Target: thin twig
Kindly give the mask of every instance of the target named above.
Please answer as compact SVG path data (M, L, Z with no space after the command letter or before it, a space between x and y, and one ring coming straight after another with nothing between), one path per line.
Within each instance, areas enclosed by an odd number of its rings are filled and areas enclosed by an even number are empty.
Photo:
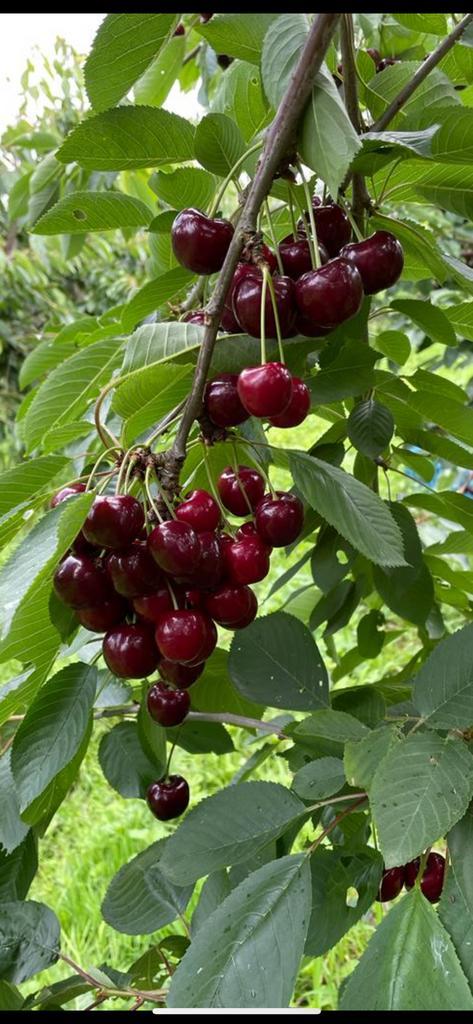
M341 47L343 70L344 96L347 113L355 130L359 135L363 130L363 124L358 99L357 75L356 70L354 40L353 17L351 13L346 13L342 15L341 30ZM353 219L358 228L363 232L364 226L364 212L371 207L370 197L366 188L364 177L357 173L353 173L352 190L353 195L352 208Z
M350 807L339 813L310 846L307 852L309 857L318 847L326 836L347 816L352 813L359 806L367 800L367 796L365 794Z

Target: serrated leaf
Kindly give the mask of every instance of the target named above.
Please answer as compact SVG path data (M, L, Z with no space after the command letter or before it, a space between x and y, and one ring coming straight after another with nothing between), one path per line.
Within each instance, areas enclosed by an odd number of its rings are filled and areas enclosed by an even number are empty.
M435 307L426 301L410 299L397 299L391 302L391 307L404 314L423 330L432 340L450 346L455 346L457 342L455 333L447 316L440 307Z
M75 663L61 670L43 686L16 732L13 744L11 766L20 801L20 810L24 811L46 788L59 772L72 760L80 746L88 725L96 691L96 671L94 667L79 663Z
M318 849L311 858L312 909L305 949L306 956L318 957L327 952L369 909L377 894L382 872L382 859L377 851L365 846L350 857L345 851ZM356 890L356 902L347 899L349 890Z
M292 787L296 794L305 800L316 801L335 794L345 785L345 775L342 760L332 757L322 757L309 763L299 770L294 777Z
M6 902L0 906L0 978L19 984L43 970L56 961L59 948L60 926L55 914L44 904L32 901L26 902Z
M195 25L195 30L206 39L217 53L223 53L252 63L259 64L264 37L275 16L271 14L246 12L244 19L240 14L215 13L209 22Z
M18 465L8 470L0 476L0 516L4 516L7 512L31 498L39 491L43 490L67 465L68 461L66 457L49 455L44 457L40 457Z
M268 123L271 117L271 112L264 96L260 72L254 65L243 61L237 61L232 64L222 77L218 88L212 102L212 111L222 113L232 118L236 123L245 141L250 142L257 136Z
M90 715L78 749L71 760L65 765L51 781L40 795L22 813L23 819L31 826L35 826L35 831L39 836L43 835L57 810L69 792L78 775L79 770L88 748L92 732L93 721Z
M230 676L238 692L248 699L272 707L301 710L310 710L328 704L328 676L320 654L308 628L294 617L283 612L277 612L267 616L258 618L242 632L236 634L232 642L229 663Z
M170 172L160 171L153 174L149 181L149 185L161 200L169 206L176 210L191 207L205 210L212 199L215 189L215 180L212 175L203 169L195 167L180 167Z
M276 18L269 27L265 35L261 62L263 82L266 95L272 105L276 110L285 93L309 31L309 22L306 14L286 13Z
M162 109L146 106L130 106L113 109L86 119L71 131L57 153L57 159L63 163L77 162L80 166L88 170L109 171L156 167L175 162L188 162L194 158L194 129L188 120Z
M402 534L405 557L408 564L404 567L384 568L376 565L373 570L373 580L379 594L391 610L402 617L418 625L424 624L432 607L434 596L434 587L430 572L424 560L420 541L415 521L406 508L397 502L391 502L389 506L392 514Z
M390 410L385 406L373 399L368 399L358 403L350 413L347 425L348 437L356 449L369 458L373 459L380 455L388 446L392 438L395 427L394 418Z
M359 138L350 120L331 76L320 70L316 76L313 90L302 120L299 146L304 162L322 178L332 195L336 196L339 187L353 159L360 147Z
M473 834L473 808L471 803L465 814L448 834L448 846L450 857L450 867L454 874L456 882L466 906L471 921L473 909L473 883L472 866L473 846L472 842Z
M171 34L178 20L178 14L140 14L116 13L107 15L98 30L84 67L84 76L87 93L93 107L100 111L113 106L126 95L131 87L156 57L160 50Z
M356 718L345 712L328 708L314 713L304 719L291 730L296 737L316 737L333 741L339 743L344 743L350 740L358 740L369 734L367 726Z
M413 699L416 709L432 728L441 729L464 728L473 722L473 626L468 625L442 641L437 645L414 679Z
M0 759L0 845L5 854L10 854L21 846L27 836L29 827L20 819L19 800L11 769L11 750L7 750Z
M123 366L123 372L131 372L142 367L172 359L189 350L197 350L202 342L205 329L199 325L177 322L170 322L143 326L138 328L130 338L126 348Z
M434 68L408 99L390 123L391 130L402 126L408 115L432 108L445 107L449 105L459 105L459 98L455 91L453 84L444 73ZM418 61L404 60L394 65L385 68L381 74L375 74L369 82L366 98L369 109L374 119L379 118L386 108L406 84L411 81L413 75L422 65Z
M168 740L194 755L213 753L220 755L230 753L234 750L232 738L223 725L217 722L208 722L196 720L186 720L176 731L172 729L168 730Z
M118 724L102 737L99 748L99 762L106 779L111 786L124 798L145 798L147 788L151 782L156 781L157 769L142 749L139 739L136 722L126 721Z
M378 767L382 760L388 752L400 739L397 728L393 726L380 726L367 735L357 740L351 740L346 743L344 754L344 767L347 780L350 785L368 790Z
M161 863L163 872L177 884L184 885L229 864L237 864L256 854L272 840L281 835L291 823L304 817L305 805L291 792L278 784L267 782L249 782L228 787L205 799L192 810L168 841Z
M375 343L375 348L385 356L401 366L406 362L410 355L411 349L409 338L400 331L389 330L382 332L376 336Z
M311 378L309 383L313 404L328 404L347 397L357 395L369 389L373 383L373 369L378 356L376 352L365 344L348 340L341 348L337 355L320 370L315 377Z
M429 34L442 35L447 32L447 21L445 15L437 13L421 14L401 13L403 14L393 14L392 17L404 27L413 32Z
M431 905L421 894L420 889L413 888L390 912L379 925L358 966L343 989L340 1005L341 1011L432 1010L472 1010L473 999L450 938Z
M163 416L181 403L188 396L192 382L193 367L162 364L148 366L136 371L121 385L115 390L112 407L124 420L124 442L130 444L146 430L158 422Z
M463 405L444 394L439 402L439 395L434 391L427 391L423 390L412 394L410 401L411 406L426 419L436 423L463 442L467 444L473 444L473 411L468 405Z
M229 656L227 651L217 648L212 655L206 662L203 674L192 687L192 707L196 710L213 713L224 712L259 718L263 712L262 706L246 699L233 687L229 673Z
M473 984L473 967L471 955L471 948L473 940L473 922L470 907L465 899L462 889L458 883L454 869L451 864L445 878L445 882L438 907L438 915L452 941L463 970L471 988Z
M75 192L62 198L36 221L31 233L41 235L53 235L62 233L77 234L88 232L136 228L149 225L154 212L144 203L135 197L109 191L110 192Z
M168 1000L169 1007L248 1007L249 997L252 1007L286 1007L289 1003L303 951L308 925L307 905L310 899L310 877L308 861L301 855L284 857L265 865L242 882L207 920L207 927L200 929L172 978Z
M186 48L186 38L181 36L175 36L169 39L159 54L149 66L142 77L136 83L134 89L135 104L149 104L156 107L161 107L168 95L181 70Z
M117 931L130 935L142 935L149 934L162 928L183 913L192 894L193 886L188 885L183 888L172 885L160 867L160 862L165 846L165 840L159 840L137 855L120 869L109 885L101 908L104 919Z
M473 793L473 760L466 746L460 740L444 739L434 733L409 735L404 742L395 745L382 760L372 782L370 793L370 805L377 829L380 849L383 854L387 868L407 863L448 832L465 812Z
M245 152L245 142L235 122L225 115L217 113L209 113L198 124L195 135L195 155L200 164L209 171L221 177L226 177L231 171L234 165Z

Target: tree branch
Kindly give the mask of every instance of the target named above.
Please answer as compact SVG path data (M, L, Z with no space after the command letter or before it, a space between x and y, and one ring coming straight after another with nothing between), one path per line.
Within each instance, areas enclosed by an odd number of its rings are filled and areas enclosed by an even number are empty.
M473 12L464 16L451 32L430 55L417 70L411 79L399 93L376 122L372 125L371 131L378 132L384 130L429 74L439 63L461 37L466 29L473 21Z
M212 296L207 307L209 323L206 328L196 367L192 389L173 445L169 454L170 461L179 469L185 459L187 439L193 423L201 411L203 394L213 352L223 306L246 237L255 231L257 215L264 199L268 193L279 166L291 146L297 124L310 94L315 76L319 70L341 14L322 13L318 15L313 23L288 88L266 137L265 143L255 175L248 189L239 221Z
M216 722L250 729L254 729L271 734L277 735L281 739L288 739L277 724L240 715L226 712L214 713L191 711L186 715L186 721ZM139 703L96 710L94 714L94 720L132 715L136 715L140 707ZM9 721L22 720L24 716L11 716Z
M341 48L343 73L344 96L346 109L351 122L356 132L360 134L364 127L359 107L354 42L353 17L352 13L346 13L342 15L341 30ZM353 173L352 190L353 197L352 206L352 212L355 223L363 233L364 227L364 211L370 208L370 198L365 185L365 181L362 175Z

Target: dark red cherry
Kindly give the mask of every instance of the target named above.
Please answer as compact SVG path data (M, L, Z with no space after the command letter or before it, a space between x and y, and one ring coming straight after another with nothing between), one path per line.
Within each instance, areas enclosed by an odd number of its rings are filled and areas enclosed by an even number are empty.
M197 664L205 660L205 652L209 644L208 617L200 611L190 610L175 610L164 615L158 624L155 635L157 644L162 657L171 662L179 662L185 664L193 662Z
M279 245L279 250L285 274L295 280L296 280L303 274L313 269L309 243L306 236L301 234L296 240L292 235L288 235ZM329 257L327 252L323 246L319 244L319 249L322 263L326 263Z
M386 57L388 58L383 58L379 60L377 67L377 73L381 72L388 67L394 65L400 61L394 58Z
M82 482L78 482L63 487L50 499L50 508L53 508L74 495L85 492L87 486Z
M433 852L428 855L424 871L420 885L421 890L425 897L432 903L437 902L440 897L443 886L445 867L445 858L440 854ZM415 884L420 868L420 858L416 858L415 860L408 863L405 868L405 885L407 889L411 889Z
M118 595L116 595L108 601L94 607L78 609L76 613L79 623L85 628L93 632L99 633L108 631L113 627L122 624L125 620L129 607L127 601Z
M302 531L304 519L304 512L302 503L298 497L292 494L283 492L277 492L277 497L273 498L270 494L264 497L256 509L255 518L257 532L265 544L275 547L283 547L294 542Z
M113 674L120 678L142 679L150 675L156 670L159 660L159 654L154 640L152 628L145 624L136 624L134 625L121 625L109 631L106 635L103 642L103 656L108 667Z
M163 683L159 682L154 684L148 692L147 701L147 705L150 716L163 727L173 727L183 722L190 708L190 698L187 690L181 690L171 689Z
M143 508L140 502L130 495L121 494L113 496L97 496L90 510L82 528L85 539L91 543L100 547L114 549L128 546L141 532L145 522Z
M265 578L269 571L269 553L266 544L257 536L248 536L232 542L225 547L225 560L229 582L240 586L249 585Z
M149 785L147 791L147 803L154 816L160 821L168 821L180 816L188 807L190 796L188 782L180 775L171 775L166 779L162 779Z
M179 577L179 581L187 587L203 590L212 589L220 584L224 574L224 562L223 555L218 534L213 531L205 531L199 534L200 550L200 557L197 565L193 571Z
M191 666L186 664L168 661L167 659L161 659L159 667L159 673L164 679L180 689L187 689L199 678L203 671L205 666L204 662L199 663Z
M176 519L172 519L159 524L151 531L147 542L152 555L159 566L167 573L178 576L191 572L196 568L200 557L200 545L198 535L189 524Z
M97 558L101 552L101 548L91 544L86 540L82 530L80 530L71 545L71 550L74 554L81 555L85 555L91 558Z
M241 332L240 326L233 312L232 308L225 304L221 317L220 324L220 328L228 334L237 334Z
M255 522L252 520L241 525L237 530L235 534L235 540L241 540L247 537L255 537L261 540L256 528ZM272 548L270 545L266 545L268 553L271 554ZM229 538L230 542L231 538Z
M111 553L107 556L105 564L110 575L115 589L120 594L129 598L138 597L146 593L155 591L163 583L163 576L150 552L146 541L135 541L129 548Z
M298 312L296 320L296 329L297 333L303 336L311 338L324 337L330 332L329 329L320 327L319 325L315 325L309 318Z
M408 890L412 888L415 884L420 867L420 857L419 857L405 865L405 886Z
M393 900L399 895L404 883L405 867L395 867L384 871L381 881L377 898L381 902L385 902Z
M369 47L366 51L367 53L372 59L376 66L378 65L381 59L381 55L377 49L373 47Z
M207 383L204 398L205 410L210 420L217 426L225 428L238 425L247 420L250 416L240 401L237 388L238 374L223 374Z
M201 13L200 15L200 19L202 23L206 23L207 22L213 17L213 13Z
M239 262L236 267L231 284L227 292L226 296L220 324L223 329L229 333L237 333L241 332L241 328L235 316L233 309L233 298L234 290L242 279L247 276L252 276L261 279L263 274L255 265L247 262Z
M185 27L183 23L179 23L174 31L173 35L176 36L181 36L185 34Z
M187 312L182 318L182 322L192 323L204 326L206 325L206 314L205 310L201 309Z
M318 242L324 247L330 257L336 256L342 247L350 241L352 231L349 219L342 208L334 203L321 206L318 197L314 197L312 203L316 230Z
M245 517L252 513L264 494L264 479L256 469L244 466L238 466L238 474L232 467L228 466L222 472L217 482L218 491L223 504L233 515Z
M319 269L303 275L296 284L296 297L299 309L302 315L316 326L329 329L333 329L356 314L360 308L363 298L363 288L361 276L354 265L348 259L336 258Z
M271 417L269 421L273 426L281 428L288 428L296 426L303 422L309 413L311 402L311 397L310 392L306 384L299 377L293 377L293 387L291 399L289 404L284 411L279 416Z
M204 647L196 658L186 664L190 667L198 667L210 657L216 647L218 636L215 625L212 619L205 615L205 634Z
M54 588L59 598L66 604L74 608L86 608L95 607L103 602L113 600L114 592L110 578L101 563L93 560L86 556L69 554L62 561L58 567L54 577Z
M210 218L197 209L189 208L180 212L173 223L171 234L173 250L176 257L182 265L198 274L211 274L220 270L222 266L234 233L234 228L229 221L217 218Z
M402 246L392 233L384 231L377 231L362 242L352 243L343 248L340 255L354 265L360 273L365 294L371 295L390 287L398 280L402 272L404 261Z
M251 274L244 277L233 290L233 310L236 318L243 330L254 337L260 337L261 325L260 316L263 280ZM287 337L291 335L296 316L296 308L294 296L294 285L290 277L283 276L273 278L273 285L282 337ZM265 334L267 338L277 338L276 326L269 288L267 287L265 305Z
M173 605L171 595L168 587L164 585L153 593L148 595L142 595L134 598L133 605L135 612L143 619L156 625L164 613L173 609Z
M292 395L292 376L286 366L279 362L268 362L259 366L247 367L241 371L238 380L238 394L243 405L250 414L262 418L266 418L278 415L286 409L290 402ZM303 280L311 275L304 275Z
M219 625L232 630L247 627L256 617L258 605L256 597L252 590L247 586L238 586L224 585L208 596L206 600L206 609L208 613Z
M207 491L198 489L190 492L185 498L177 507L175 511L176 517L179 520L187 523L198 533L215 530L219 525L221 518L220 508L214 498Z

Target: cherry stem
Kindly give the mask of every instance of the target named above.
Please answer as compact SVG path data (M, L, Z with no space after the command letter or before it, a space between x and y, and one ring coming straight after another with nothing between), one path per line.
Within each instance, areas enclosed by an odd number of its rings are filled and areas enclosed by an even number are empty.
M268 199L266 198L264 202L264 207L269 229L269 233L273 247L278 267L279 272L283 277L284 273L284 270L276 238L275 231L270 208Z
M253 516L253 510L246 492L242 484L239 473L239 467L237 449L233 437L231 441L233 453L233 467L238 486L248 508L248 515Z
M358 242L363 241L364 237L352 213L348 204L344 198L340 194L338 197L338 202L342 207L347 217L350 222L352 229L356 237Z
M165 779L169 777L169 771L173 754L177 743L178 736L180 729L179 725L176 737L172 743L168 757L163 778Z
M355 809L367 800L366 794L363 794L352 806L345 809L336 816L332 821L322 832L307 850L307 856L311 856L326 837L345 817L354 812Z
M268 266L263 266L263 277L269 290L273 311L276 329L277 339L280 358L281 363L285 364L285 359L278 311L276 298L273 281Z
M306 181L302 165L300 161L297 161L297 165L302 181L306 203L308 209L308 213L311 229L313 245L313 253L315 261L315 265L314 269L320 269L321 265L322 265L316 229L314 213L312 203L312 199L307 181Z
M263 477L267 485L273 499L277 499L276 492L272 484L268 474L265 468L257 458L249 452L248 457L254 464ZM248 447L254 448L257 453L257 450L253 442L245 438L241 435L239 435L243 443Z
M154 500L151 490L151 475L152 471L151 466L147 466L146 470L145 475L144 485L147 497L151 506L157 518L160 523L163 521L162 517Z
M213 217L218 209L224 194L228 186L235 178L236 174L248 158L251 155L263 146L263 140L260 140L248 149L235 163L224 180L214 199L210 208L208 216Z
M157 488L159 492L160 497L165 505L171 517L175 520L176 516L174 508L168 497L166 492L161 483L156 472L154 475Z
M117 451L121 455L123 450L119 447L117 448L113 447L109 448L98 457L95 462L90 473L86 479L87 480L85 489L87 493L91 488L92 482L97 471L98 467L104 459L108 457L110 452ZM108 472L106 475L108 476Z
M288 206L289 208L292 227L292 230L294 241L297 241L298 234L296 222L295 218L293 198L292 192L290 187L288 187Z
M146 439L145 446L149 447L156 441L158 437L168 429L174 421L178 419L185 404L185 400L184 400L171 410L159 421L151 435Z
M174 590L169 579L165 578L165 582L170 595L174 610L179 610L179 604Z
M260 307L260 342L261 364L265 364L267 360L266 351L265 322L265 308L267 284L267 276L265 273L263 267L263 278Z
M227 529L229 528L229 523L227 517L227 513L224 507L212 477L208 459L208 455L207 448L204 441L200 440L203 452L205 469L210 489L213 497L219 507L224 524Z
M116 378L103 388L96 402L94 412L94 421L97 432L105 448L108 450L112 447L121 450L120 442L110 430L102 422L100 416L103 403L108 394L116 385L121 378Z

